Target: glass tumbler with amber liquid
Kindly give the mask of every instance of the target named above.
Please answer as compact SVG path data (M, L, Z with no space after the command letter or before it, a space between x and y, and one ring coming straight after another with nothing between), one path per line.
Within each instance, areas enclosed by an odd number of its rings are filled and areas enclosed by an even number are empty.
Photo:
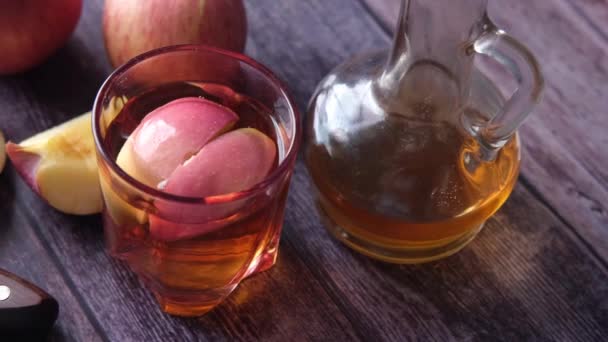
M107 248L112 256L124 261L142 280L155 295L163 311L178 316L199 316L214 308L233 292L242 280L272 267L276 262L290 177L293 171L301 134L299 114L281 82L268 69L246 56L201 45L183 45L160 48L138 56L116 70L101 87L94 106L93 128L98 159L100 182L104 201L103 220ZM175 161L179 161L160 182L149 181ZM199 145L192 145L210 132L212 136ZM227 191L221 189L234 188L235 183L240 189ZM171 185L184 184L178 191Z
M471 241L509 196L517 179L520 162L520 145L516 130L541 97L543 81L537 61L525 47L492 23L486 12L487 0L403 0L392 50L388 53L374 53L356 57L337 67L319 85L310 103L307 120L306 163L315 186L319 210L325 225L334 236L355 250L372 257L394 263L417 263L435 260L455 253ZM494 82L473 63L476 55L484 55L496 61L513 74L518 86L510 98L505 99Z

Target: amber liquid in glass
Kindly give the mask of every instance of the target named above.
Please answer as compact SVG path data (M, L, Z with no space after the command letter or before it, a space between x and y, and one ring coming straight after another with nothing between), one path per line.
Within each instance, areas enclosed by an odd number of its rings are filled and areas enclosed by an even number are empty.
M384 251L407 250L410 254L418 249L422 252L415 262L424 261L424 253L435 247L445 248L446 255L453 253L450 243L462 245L462 239L473 238L483 224L506 200L516 182L519 166L519 142L515 136L498 153L494 161L482 161L479 157L479 144L471 135L464 132L455 121L437 120L441 115L432 105L416 104L399 112L408 114L387 113L382 119L369 119L370 115L360 113L362 119L357 130L348 133L348 144L340 145L341 136L336 136L330 152L321 144L315 144L306 151L307 164L318 191L318 201L322 217L332 233L339 239L365 254L388 261L403 262L388 255ZM443 116L449 118L459 117L453 114Z
M221 228L201 235L176 241L156 241L149 233L149 224L145 218L147 212L154 213L154 204L146 203L147 209L141 210L141 200L128 194L116 193L106 200L113 208L104 208L104 218L108 243L111 254L128 262L156 294L165 311L180 315L198 315L217 304L232 291L242 277L271 267L275 263L277 245L282 224L286 186L284 191L274 198L256 199L255 204L243 206L243 212L234 214L243 217L234 223L228 222ZM200 96L219 103L232 109L240 117L234 129L252 127L264 133L276 142L280 129L264 107L259 102L233 92L230 88L214 84L178 83L164 86L129 100L108 129L105 142L107 149L115 158L128 137L147 113L164 104L181 97ZM102 187L109 187L109 177L102 171ZM277 161L284 157L284 151L279 147ZM204 307L196 307L191 303L204 303Z

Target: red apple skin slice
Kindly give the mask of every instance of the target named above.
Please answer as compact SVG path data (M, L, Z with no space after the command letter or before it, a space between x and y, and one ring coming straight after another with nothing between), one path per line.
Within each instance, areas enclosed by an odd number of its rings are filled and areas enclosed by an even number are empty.
M201 151L174 171L167 181L164 191L176 195L192 197L207 197L232 193L249 189L264 179L271 170L275 162L277 151L275 143L264 134L253 128L243 128L224 134L204 146ZM153 238L169 241L191 237L209 232L221 228L231 219L221 224L223 219L235 214L246 204L246 199L233 202L210 205L189 205L165 202L158 203L157 208L161 217L150 217L150 232Z
M166 180L175 169L188 158L196 153L211 140L217 136L231 129L238 119L237 115L230 109L211 101L195 97L189 97L172 101L156 109L147 115L130 137L131 144L124 144L126 148L132 148L131 165L120 165L135 178L152 187L156 187L161 181Z
M30 152L18 145L9 141L6 145L6 152L10 160L15 166L15 168L27 185L37 193L40 193L36 179L36 174L41 158L38 154Z
M222 135L204 146L197 154L175 169L168 179L164 191L172 194L189 197L204 197L227 194L248 189L263 180L272 168L276 157L276 144L267 136L254 128L242 128Z

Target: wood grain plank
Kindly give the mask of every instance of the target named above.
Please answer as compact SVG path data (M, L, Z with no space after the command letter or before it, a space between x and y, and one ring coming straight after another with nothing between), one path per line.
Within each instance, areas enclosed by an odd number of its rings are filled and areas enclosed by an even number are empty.
M133 340L165 341L179 337L185 340L234 340L280 339L301 337L313 340L325 337L340 340L357 338L353 333L355 329L339 311L318 282L291 250L283 250L280 256L278 265L270 271L247 280L236 293L217 309L199 320L173 318L160 311L153 297L124 263L112 259L104 250L100 221L98 216L78 218L69 217L51 210L38 199L29 194L25 184L18 182L18 191L24 193L20 201L29 207L32 220L39 222L39 232L57 254L77 288L81 293L110 339L114 341Z
M12 172L4 172L0 177L0 267L16 274L36 284L45 290L60 302L60 314L49 338L54 341L74 340L103 341L104 333L95 327L95 318L90 316L78 301L64 277L59 265L55 264L54 260L35 231L15 206L15 195L14 182L16 175Z
M600 147L608 145L608 124L604 118L608 109L608 46L605 41L596 39L569 4L563 1L555 2L514 0L510 1L491 1L489 6L490 16L502 27L526 44L536 55L542 65L546 82L545 96L542 103L529 118L521 129L523 145L522 175L568 223L604 260L608 261L608 176L605 165L608 161L608 149ZM362 0L384 24L385 29L392 27L397 20L399 1ZM587 0L585 4L577 2L575 6L594 12L598 21L608 12L608 2L595 2L592 7Z
M596 40L598 44L608 45L608 28L605 23L608 23L608 3L604 0L582 0L576 1L562 0L560 5L569 7L571 9L577 14L579 18L589 29L589 33L585 37Z

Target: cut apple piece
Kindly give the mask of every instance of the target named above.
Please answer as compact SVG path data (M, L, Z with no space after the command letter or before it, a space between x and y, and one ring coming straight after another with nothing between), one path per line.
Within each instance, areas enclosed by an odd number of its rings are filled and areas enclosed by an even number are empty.
M176 195L192 197L207 197L232 193L250 189L266 177L274 165L277 152L275 143L264 134L253 128L243 128L222 135L204 146L197 154L180 166L170 175L163 190ZM247 202L247 200L238 200L233 202L209 205L183 204L164 201L157 203L157 207L163 218L150 216L150 233L155 238L170 241L194 236L212 231L225 225L231 220L219 221L237 213Z
M198 97L189 97L176 100L156 109L146 116L134 132L130 136L118 155L117 164L134 178L151 187L156 187L161 182L167 179L172 172L185 160L195 154L210 140L232 128L238 119L237 115L231 110L216 103Z
M276 144L267 136L254 128L243 128L223 134L203 147L198 153L176 168L167 180L164 191L173 194L190 197L206 197L231 193L246 190L263 180L272 168L276 157Z
M130 204L124 199L120 197L118 189L114 189L110 181L107 177L100 177L100 181L102 193L105 200L106 211L115 225L129 227L127 226L140 225L146 223L148 218L146 212Z
M18 144L7 142L6 149L8 156L18 172L29 186L53 207L60 211L70 214L83 215L101 212L102 204L94 142L91 125L91 116L89 112L34 136Z
M149 185L148 182L138 178L139 176L135 164L133 154L132 139L128 138L127 140L120 150L116 160L116 164L125 172L143 183Z

